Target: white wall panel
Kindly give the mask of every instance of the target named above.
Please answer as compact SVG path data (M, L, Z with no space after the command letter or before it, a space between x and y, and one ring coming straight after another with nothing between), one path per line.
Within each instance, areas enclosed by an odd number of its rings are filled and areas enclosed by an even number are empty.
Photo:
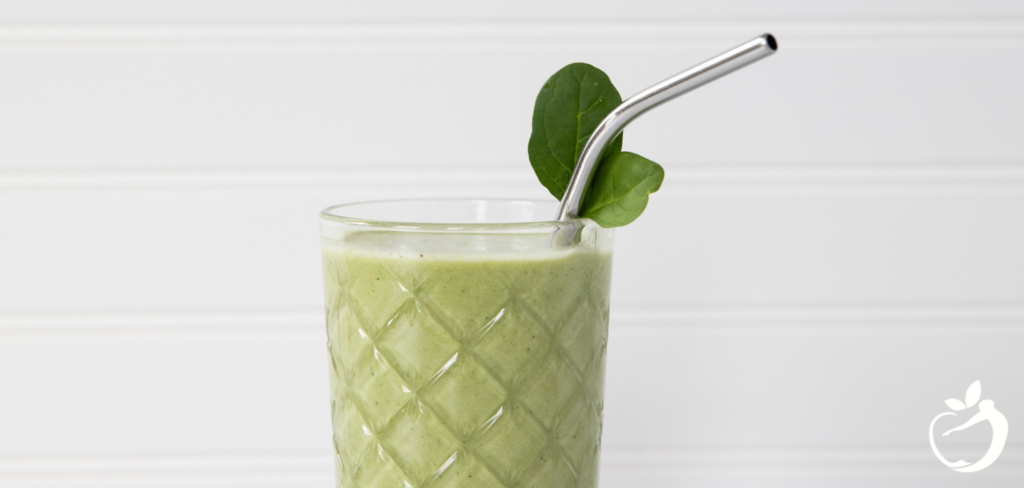
M653 306L818 305L991 305L1024 304L1024 228L1018 225L1024 210L1024 186L982 185L960 189L888 190L870 184L846 189L805 185L801 188L686 187L686 171L671 176L640 221L618 233L614 294L616 303ZM340 177L307 189L255 190L239 187L128 193L13 193L0 199L0 271L0 311L159 309L163 310L318 309L321 301L316 213L335 202L420 195L542 196L543 190L526 170L505 175L481 176L482 187L447 183L418 172L373 183Z
M609 486L629 486L636 475L688 483L708 482L742 486L765 479L798 484L851 472L867 472L871 483L899 487L906 473L935 466L916 445L940 402L979 377L1011 418L1024 402L1013 385L1024 337L1024 268L1016 251L1024 246L1019 220L1024 203L1019 175L1000 169L971 172L973 180L895 171L838 175L777 172L772 179L680 167L639 222L618 233L605 440ZM332 201L371 197L363 186L379 187L391 173L303 174L121 174L116 177L30 175L7 179L1 211L0 329L6 398L0 429L21 442L6 445L6 476L56 486L66 479L115 483L123 473L136 473L123 483L155 487L161 468L178 472L180 483L211 482L203 470L214 472L226 483L247 483L247 465L285 484L329 477L319 288L315 211ZM530 192L532 175L511 170L448 183L421 173L406 173L383 197L402 196L416 183L428 182L426 195L473 195L477 190L503 197ZM1024 447L1012 442L996 476L1024 469Z
M330 437L323 335L318 327L303 327L301 333L250 327L243 332L188 331L159 334L106 331L100 329L8 335L0 346L5 382L2 422L5 441L0 442L0 456L89 455L179 453L283 453L329 451ZM309 324L283 324L295 327Z
M617 233L602 486L1011 487L1024 480L1024 447L1014 429L1024 415L1024 394L1018 388L1024 333L1024 93L1024 4L1015 1L713 2L411 2L235 1L125 2L120 0L0 2L0 487L272 487L327 486L332 478L316 213L328 204L377 198L460 196L549 198L525 164L532 101L542 80L564 63L587 60L608 72L624 96L765 30L780 38L780 54L650 113L629 128L625 146L666 165L667 180L641 220ZM970 478L946 471L928 451L927 422L976 378L1011 421L1011 438L998 464Z
M555 2L528 0L518 2L484 3L462 0L424 3L411 0L392 0L380 2L342 2L322 0L260 0L256 1L228 0L201 1L197 0L134 2L123 0L39 0L31 2L4 0L0 16L4 21L37 22L135 22L286 21L423 21L454 19L468 21L505 20L581 20L634 18L659 19L666 17L714 18L719 17L767 18L784 17L811 18L938 16L992 16L1024 14L1024 7L1011 0L984 0L969 2L950 0L929 1L923 0L836 2L731 0L719 2L647 0L629 2L572 0Z
M669 330L655 325L638 313L616 313L610 344L604 448L611 487L634 486L623 475L695 481L705 477L727 486L748 486L755 481L858 475L886 486L901 486L910 472L940 481L929 452L919 448L930 418L944 409L942 401L978 377L985 378L984 389L1010 419L1024 415L1024 396L1005 372L1019 366L1016 352L1024 345L1019 313L1013 326L986 320L915 324L891 317L868 321L817 319L798 327L767 327L726 316L717 320L677 318ZM239 316L135 316L96 321L88 328L58 330L47 326L7 334L0 346L0 370L5 371L5 401L0 423L6 439L19 439L19 443L1 442L0 480L34 479L57 487L62 479L119 481L118 471L138 486L161 486L162 470L172 471L171 480L184 484L205 472L240 484L255 473L285 483L328 478L331 472L322 335L316 313L272 318ZM1024 475L1024 445L1012 437L1004 460L990 471L994 480ZM169 319L181 325L155 329Z
M499 164L525 166L533 102L540 84L554 71L571 61L587 61L607 71L625 96L761 32L754 27L707 46L679 39L643 44L629 41L586 47L559 40L529 45L529 32L516 32L511 43L468 36L455 43L437 45L415 37L391 48L346 41L262 46L252 43L186 47L117 45L34 49L0 49L0 105L6 108L0 123L0 168L8 170L50 169L345 168L399 168L460 164L482 169ZM778 55L646 115L627 130L624 146L661 162L767 164L1020 163L1024 118L1012 116L1024 110L1024 23L1016 46L977 48L953 47L829 46L814 40L789 48L785 32L777 32L782 47Z

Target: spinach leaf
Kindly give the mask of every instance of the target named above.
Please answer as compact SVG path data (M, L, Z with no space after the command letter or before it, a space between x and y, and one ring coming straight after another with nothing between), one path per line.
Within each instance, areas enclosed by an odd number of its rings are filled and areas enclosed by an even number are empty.
M541 183L558 199L562 198L580 155L591 134L604 117L622 102L621 96L605 73L589 64L575 63L563 67L546 81L536 99L528 148L530 162ZM606 151L606 157L621 151L622 139L621 135L611 143Z
M589 192L583 203L581 216L592 219L604 228L624 226L635 220L646 208L649 194L657 191L661 186L664 176L664 170L660 165L634 153L626 152L620 152L605 157L601 162L591 183Z
M598 124L616 107L622 102L621 97L605 73L589 64L575 63L563 67L548 79L538 95L535 103L532 124L533 129L528 146L530 162L542 184L559 200L563 197L581 152ZM664 177L664 171L661 166L634 153L622 152L621 133L606 149L584 194L579 216L589 218L605 228L624 226L635 220L646 208L649 195L659 189Z

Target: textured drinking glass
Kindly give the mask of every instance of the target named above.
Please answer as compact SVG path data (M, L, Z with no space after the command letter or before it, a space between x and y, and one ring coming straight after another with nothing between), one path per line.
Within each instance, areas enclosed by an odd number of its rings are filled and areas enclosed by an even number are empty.
M419 487L520 487L559 488L596 486L601 433L613 233L586 219L563 222L542 221L554 214L558 202L469 200L422 200L361 203L331 207L320 213L337 486L346 488ZM569 224L579 229L572 243L560 244L550 239L553 231Z

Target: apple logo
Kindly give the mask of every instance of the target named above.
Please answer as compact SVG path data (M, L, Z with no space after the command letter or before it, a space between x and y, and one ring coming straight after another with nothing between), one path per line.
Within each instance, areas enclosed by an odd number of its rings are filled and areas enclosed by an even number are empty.
M955 471L967 473L979 471L986 468L996 461L1003 451L1008 435L1008 422L1005 416L994 407L994 402L989 399L979 401L981 394L981 388L980 381L975 381L968 388L963 402L956 398L946 399L945 404L954 411L963 411L972 407L977 403L979 412L963 424L942 434L943 438L954 432L961 431L981 422L988 421L992 429L992 441L985 455L976 462L969 463L961 459L955 462L951 462L944 458L935 444L934 429L936 422L941 418L952 415L957 416L955 412L945 412L935 417L932 421L929 428L929 438L933 452L941 462Z

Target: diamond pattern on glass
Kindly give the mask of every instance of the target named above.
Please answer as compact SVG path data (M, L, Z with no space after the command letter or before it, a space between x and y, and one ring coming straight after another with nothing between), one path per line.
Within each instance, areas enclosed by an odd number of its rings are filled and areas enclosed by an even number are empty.
M504 268L501 262L424 260L345 252L325 255L329 349L332 357L332 405L339 488L416 487L595 488L599 445L604 358L607 336L608 258L595 255L578 254L551 260L523 261Z
M443 470L436 474L436 478L426 484L426 488L505 488L507 487L474 456L465 451L461 451L456 453L448 464L443 466Z
M599 414L603 413L604 399L605 373L606 364L605 359L607 346L604 346L599 355L597 365L588 375L585 381L584 392L587 397Z
M351 487L384 488L409 488L411 485L402 471L382 447L378 445L376 449L369 451L353 474Z
M366 269L360 269L356 272L349 272L349 282L345 285L349 291L348 302L351 309L368 335L373 336L390 320L398 309L409 297L408 291L382 266L373 266Z
M583 487L597 487L598 485L599 462L600 446L591 459L586 460L585 464L578 474L579 478L579 482L578 486Z
M356 408L347 408L343 401L332 402L332 420L335 427L336 445L339 454L345 460L346 468L355 468L347 466L348 462L353 464L360 459L374 440L369 428L364 422L362 416Z
M349 384L352 395L358 409L373 432L379 432L390 420L395 413L412 398L411 392L404 384L400 375L389 366L383 356L375 350L370 354L365 354L355 368L350 379Z
M345 292L345 285L348 281L348 277L347 273L348 267L334 261L326 253L323 255L324 267L323 273L324 279L324 286L325 304L329 321L333 310L338 310L347 303L347 298Z
M385 449L417 486L427 480L431 474L438 470L445 462L461 445L441 420L420 402L412 402L407 405L379 436L380 442Z
M582 390L582 383L567 361L558 351L553 349L542 361L537 371L525 380L518 397L541 421L547 428L552 429L565 412L569 402L575 398Z
M570 264L559 268L556 273L539 273L536 269L526 268L513 275L512 281L516 296L539 316L541 323L553 332L557 332L558 327L564 323L566 317L576 309L588 291L585 267L577 264Z
M464 439L494 415L506 398L507 394L501 384L478 363L466 354L462 353L452 357L431 383L420 390L418 395L426 403L447 423L457 435Z
M499 478L509 485L513 485L518 479L523 471L533 463L549 439L548 431L521 405L513 402L505 405L499 413L487 424L482 432L467 442L467 446L485 462L496 470Z
M591 298L600 310L604 312L606 316L609 309L611 287L610 287L612 267L610 259L604 260L596 260L596 266L586 275L588 292Z
M445 269L440 269L430 275L417 290L417 297L429 306L432 311L439 315L457 340L465 342L473 339L497 315L511 295L505 280L501 275L496 273L478 274L469 279L464 274Z
M524 474L517 488L568 488L577 486L577 475L558 450L557 446L549 445Z
M579 396L555 429L555 437L556 441L565 453L574 470L580 470L588 457L593 455L597 448L600 432L600 420L592 410L585 396Z
M340 374L346 375L351 371L354 364L365 350L372 345L368 333L362 329L351 308L343 304L333 315L329 315L329 319L327 324L329 348L337 366L341 368Z
M334 445L334 468L336 482L343 485L348 485L350 477L347 471L342 466L343 462L337 438L335 438L333 443Z
M568 320L559 334L559 343L575 369L584 378L596 364L595 359L599 358L602 346L606 339L604 327L594 326L601 323L601 315L595 308L590 298L586 297L581 305Z
M489 370L495 374L506 385L517 386L537 363L547 354L551 346L550 334L538 322L527 309L515 301L511 301L492 322L475 345L471 346L472 350Z
M430 315L420 304L411 300L402 306L399 313L388 322L376 340L377 347L389 358L391 363L411 389L416 390L429 379L458 349L459 345Z

